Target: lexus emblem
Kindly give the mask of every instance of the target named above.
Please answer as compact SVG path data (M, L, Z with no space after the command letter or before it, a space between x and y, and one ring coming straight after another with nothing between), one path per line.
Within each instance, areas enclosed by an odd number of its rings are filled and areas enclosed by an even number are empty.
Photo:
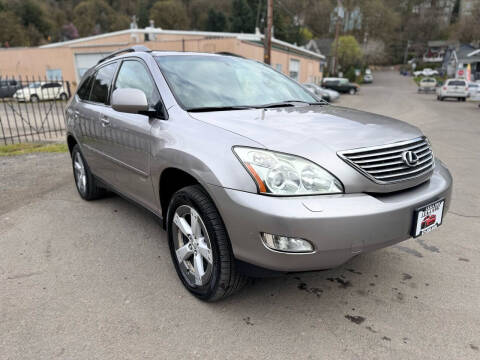
M407 166L411 167L415 166L418 162L418 156L412 151L406 151L402 153L402 157L403 161Z

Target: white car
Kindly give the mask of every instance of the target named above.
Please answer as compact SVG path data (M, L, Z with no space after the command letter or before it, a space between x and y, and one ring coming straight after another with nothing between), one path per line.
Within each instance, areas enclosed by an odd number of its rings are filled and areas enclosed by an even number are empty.
M56 99L67 100L68 98L68 92L63 85L59 82L35 82L30 84L26 87L19 89L15 92L13 96L17 101L32 102L36 102L44 100L52 100Z
M437 82L435 78L429 77L425 77L427 78L422 78L419 83L418 91L419 93L424 92L435 92L436 86L437 86Z
M424 69L419 71L415 71L414 74L416 76L430 76L437 75L440 73L436 70L434 70L430 68L424 68Z
M329 102L333 102L337 100L338 99L340 95L337 91L329 89L327 89L313 83L305 83L307 84L303 84L309 91L321 98Z
M480 83L470 83L469 82L468 87L469 98L474 101L480 101Z
M468 85L466 81L462 79L448 79L444 85L438 88L437 93L437 99L442 101L446 98L455 98L459 101L465 101L469 94L468 91Z

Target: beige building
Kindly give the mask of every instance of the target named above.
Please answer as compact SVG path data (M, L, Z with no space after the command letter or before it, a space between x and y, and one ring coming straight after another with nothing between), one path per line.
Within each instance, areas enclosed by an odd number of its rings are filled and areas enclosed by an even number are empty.
M216 53L228 53L263 61L263 35L259 33L252 34L193 31L163 30L158 28L147 28L145 29L130 29L62 42L54 43L34 48L13 48L0 50L0 76L29 77L55 79L62 78L76 85L86 70L97 63L103 56L115 50L133 45L144 45L153 50L186 51ZM277 39L272 39L272 66L276 69L301 82L320 82L322 77L322 71L324 59L323 55Z

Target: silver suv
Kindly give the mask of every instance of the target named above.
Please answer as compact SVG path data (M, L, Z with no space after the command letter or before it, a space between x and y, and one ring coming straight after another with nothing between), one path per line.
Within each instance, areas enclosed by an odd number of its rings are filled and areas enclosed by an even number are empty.
M108 189L121 194L148 209L162 219L168 238L173 263L182 282L191 293L204 300L218 300L236 291L252 276L331 268L340 265L356 255L424 234L437 228L450 203L452 180L449 172L439 159L435 159L429 142L418 128L394 119L319 102L299 84L262 63L237 57L194 53L152 52L142 47L134 47L108 56L87 72L67 109L68 144L71 153L75 181L80 196L86 200L98 199Z

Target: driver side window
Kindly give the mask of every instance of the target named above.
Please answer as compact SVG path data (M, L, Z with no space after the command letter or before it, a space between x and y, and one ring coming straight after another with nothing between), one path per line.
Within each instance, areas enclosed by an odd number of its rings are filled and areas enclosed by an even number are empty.
M125 88L132 88L140 90L145 93L149 106L157 110L161 110L161 101L160 95L153 80L148 71L143 64L138 61L132 60L125 60L122 64L117 76L116 83L115 81L114 89Z

